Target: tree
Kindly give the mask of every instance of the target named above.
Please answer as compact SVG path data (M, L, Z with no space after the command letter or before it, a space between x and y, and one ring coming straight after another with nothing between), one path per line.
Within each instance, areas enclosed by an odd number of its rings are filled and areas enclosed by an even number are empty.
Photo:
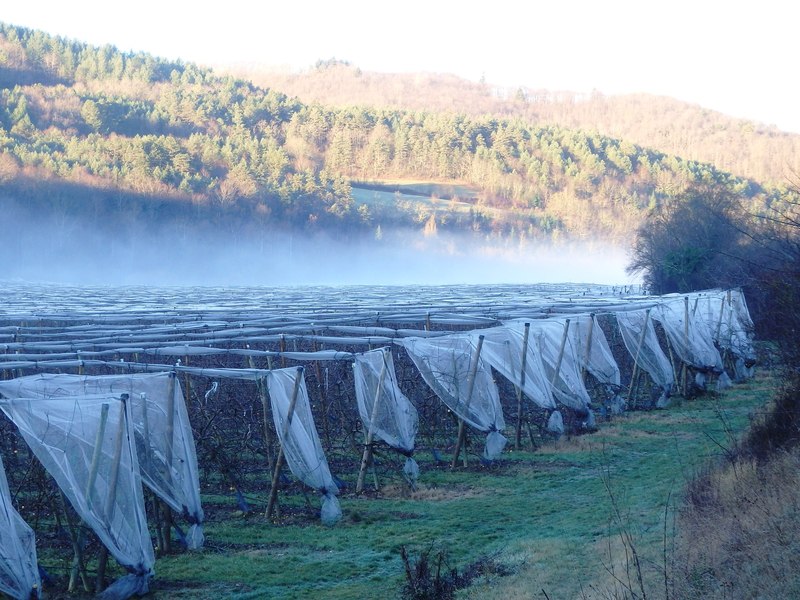
M627 269L630 274L642 273L644 284L652 293L661 294L695 290L718 286L739 285L743 264L738 260L739 248L747 239L739 215L744 214L739 198L717 188L695 188L659 204L650 214L637 232L633 245L631 262Z

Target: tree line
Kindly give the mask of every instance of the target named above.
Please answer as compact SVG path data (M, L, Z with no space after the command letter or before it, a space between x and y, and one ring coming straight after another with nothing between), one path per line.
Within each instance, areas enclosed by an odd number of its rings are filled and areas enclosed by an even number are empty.
M0 179L8 190L28 190L34 181L62 182L106 192L109 198L153 197L189 206L215 207L217 216L234 212L251 214L266 226L370 232L379 227L442 227L502 238L516 235L597 237L620 241L628 238L648 212L699 184L739 196L754 208L784 199L794 191L723 172L710 163L687 159L591 131L537 123L518 116L474 115L358 105L335 106L302 102L285 94L191 64L160 59L141 53L123 53L110 46L96 47L22 28L0 24L0 155ZM354 201L353 184L399 180L457 182L469 190L470 217L403 201L376 207Z

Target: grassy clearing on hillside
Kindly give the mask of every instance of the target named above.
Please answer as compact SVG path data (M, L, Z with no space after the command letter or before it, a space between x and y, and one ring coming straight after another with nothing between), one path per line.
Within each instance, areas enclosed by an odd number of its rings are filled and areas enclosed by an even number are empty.
M319 499L312 492L308 498L281 496L283 524L271 524L263 517L264 498L253 500L250 513L242 513L233 499L220 496L206 498L206 549L200 553L168 556L157 560L153 598L398 598L405 576L399 548L406 547L412 559L427 551L446 553L446 565L461 571L487 558L503 568L489 569L458 594L463 598L622 598L626 585L638 590L637 570L642 572L643 586L657 598L663 590L665 543L671 548L674 506L680 501L687 479L731 444L731 437L747 427L749 415L764 405L777 383L765 375L720 395L677 403L664 411L632 413L601 425L598 433L557 441L534 452L509 452L489 467L476 464L453 471L424 455L418 457L421 469L420 489L412 493L395 484L360 499L346 492L341 497L344 521L331 528L318 524ZM631 546L638 554L640 570L632 563Z

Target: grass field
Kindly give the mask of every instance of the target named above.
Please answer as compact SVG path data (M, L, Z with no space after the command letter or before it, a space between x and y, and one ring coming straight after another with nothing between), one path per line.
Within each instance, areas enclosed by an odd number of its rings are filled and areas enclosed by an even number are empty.
M400 550L404 546L413 560L428 550L433 558L444 552L447 567L475 576L470 585L457 593L459 598L618 598L627 586L652 590L652 598L662 595L665 559L669 564L675 509L679 506L685 482L701 466L716 459L749 422L749 416L766 404L778 382L764 374L723 394L690 401L677 401L665 411L631 413L600 424L598 433L546 443L534 452L508 450L492 465L473 464L452 471L423 453L417 458L421 468L419 488L413 493L397 481L362 497L351 495L352 485L340 496L344 519L334 527L319 525L317 496L281 496L284 520L274 525L262 516L267 497L251 502L251 512L243 513L231 497L205 496L207 545L203 552L158 558L152 598L398 598L405 575Z

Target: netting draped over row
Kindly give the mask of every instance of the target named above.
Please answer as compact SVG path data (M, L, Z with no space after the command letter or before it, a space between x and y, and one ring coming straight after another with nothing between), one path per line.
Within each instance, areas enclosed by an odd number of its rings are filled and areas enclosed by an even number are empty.
M614 386L619 386L621 382L620 371L604 333L593 314L583 314L571 317L568 333L570 342L577 356L579 364L590 373L601 383Z
M277 369L269 371L265 378L270 399L275 427L277 431L283 454L292 473L307 485L319 491L322 495L321 517L324 523L333 523L341 519L341 510L336 496L339 491L330 471L313 418L310 405L302 367Z
M0 593L19 600L29 600L33 597L39 597L41 586L37 563L34 532L24 521L12 504L11 496L2 460L0 460Z
M629 311L617 311L616 316L618 325L625 345L637 366L647 372L655 383L668 395L674 380L674 372L670 361L661 348L650 315L651 309L640 309Z
M411 456L415 447L415 440L418 428L418 414L416 409L398 387L392 355L388 348L384 348L355 355L354 369L355 387L359 415L367 433L368 441L375 434L390 446L408 456L404 470L407 476L413 481L418 470L416 463Z
M490 364L481 356L482 336L467 334L427 339L417 338L406 338L398 341L406 350L423 378L441 400L460 418L471 427L487 433L485 456L492 461L501 453L507 439L500 433L505 426L498 390L492 376Z
M521 390L529 399L542 408L554 409L555 405L550 388L550 383L546 380L541 358L530 338L525 336L524 324L522 330L510 324L505 326L481 330L484 340L481 355L495 370ZM525 351L523 361L523 347Z
M186 538L188 549L197 549L203 546L203 512L201 504L199 476L194 438L182 394L180 383L173 373L165 373L91 376L62 374L41 374L0 382L0 394L10 398L19 397L39 398L76 397L95 394L109 394L118 397L123 393L127 394L135 431L139 465L143 482L173 509L187 518L190 524Z
M736 374L736 379L743 379L752 376L752 366L756 361L756 356L753 344L753 323L748 310L744 296L740 289L726 291L720 290L714 290L700 294L695 300L697 304L696 311L698 318L704 320L720 350L734 357Z
M531 335L536 342L536 347L541 357L546 377L550 383L553 394L557 400L566 406L583 414L587 413L591 400L584 384L581 369L580 355L573 339L568 335L572 320L557 318L531 321Z
M721 356L714 344L713 336L705 320L696 316L694 310L690 310L688 297L677 297L661 303L651 311L651 317L662 324L672 349L683 362L699 370L720 373L723 368Z
M126 395L101 394L76 397L63 396L52 398L16 398L0 400L0 407L18 428L29 447L61 489L83 521L91 528L113 556L130 574L114 583L103 593L106 598L128 598L133 594L147 594L155 560L147 523L130 407Z

